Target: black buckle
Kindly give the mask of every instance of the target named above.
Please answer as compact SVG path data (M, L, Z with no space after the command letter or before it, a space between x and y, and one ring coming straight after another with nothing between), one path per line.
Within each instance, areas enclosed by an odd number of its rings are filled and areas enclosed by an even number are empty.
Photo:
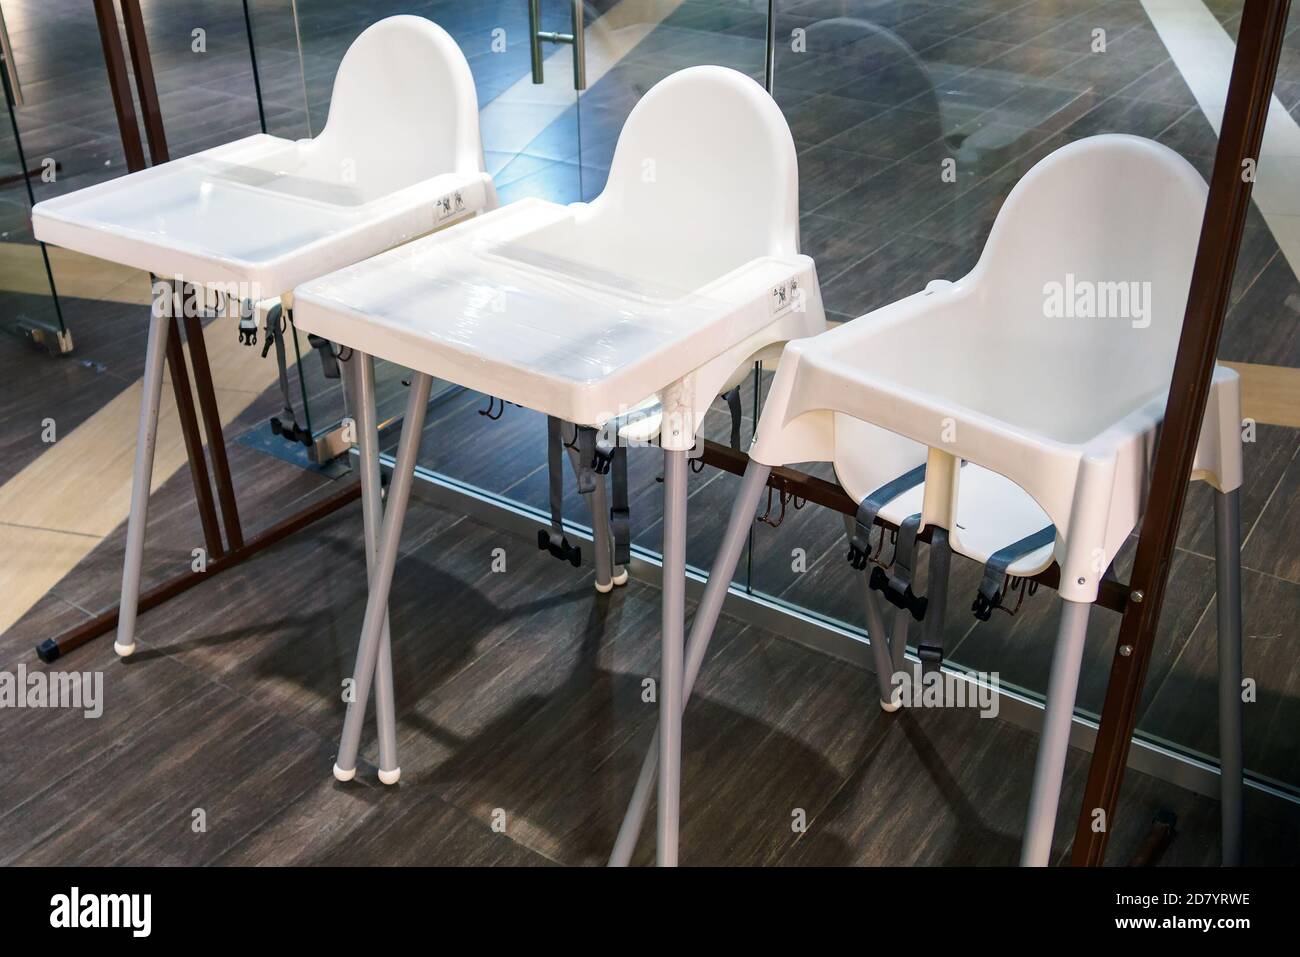
M861 549L854 543L850 542L849 548L846 559L853 569L860 571L864 570L868 565L870 554L869 548L865 551Z
M598 444L594 448L594 452L592 468L595 473L601 475L606 475L610 473L611 468L615 453L616 447L604 448Z
M910 583L904 588L900 589L897 582L880 567L875 566L869 579L869 587L882 592L886 600L897 609L909 611L915 621L923 621L928 601L926 597L918 597L913 592Z
M238 339L240 343L248 346L252 346L256 345L257 339L257 325L255 316L240 317L238 325Z
M544 529L538 531L538 549L549 551L552 556L563 561L567 561L575 568L581 566L581 548L568 542L563 536L558 544L552 542L549 531Z
M300 443L307 447L311 447L314 441L311 433L295 423L288 427L276 416L270 419L270 426L274 435L281 436L294 443Z
M938 667L942 665L944 655L942 647L921 643L917 645L917 654L923 664Z
M998 592L991 598L979 590L972 605L972 611L977 619L987 623L991 618L992 610L1000 606L1002 601L1002 592Z

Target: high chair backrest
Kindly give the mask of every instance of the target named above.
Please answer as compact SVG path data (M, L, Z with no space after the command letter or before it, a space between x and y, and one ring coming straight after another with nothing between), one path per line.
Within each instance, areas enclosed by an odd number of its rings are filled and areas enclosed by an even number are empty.
M442 173L482 171L484 167L478 120L477 98L470 68L458 45L444 29L421 16L401 15L380 20L363 31L347 49L336 75L326 125L313 144L315 164L353 164L346 172L360 181L381 180L390 192Z
M760 85L744 74L719 66L697 66L674 73L651 88L632 110L618 140L606 187L586 211L580 230L585 257L615 269L693 289L759 256L798 253L798 189L796 152L789 129L777 105Z
M980 318L947 353L975 366L966 373L982 376L986 389L1000 392L986 406L1012 419L1012 405L1026 422L1069 416L1080 402L1092 406L1090 421L1114 421L1168 388L1188 294L1193 263L1208 190L1200 174L1176 152L1156 142L1129 135L1106 134L1071 143L1038 162L1013 189L1000 210L977 266L963 281L973 296L969 312Z

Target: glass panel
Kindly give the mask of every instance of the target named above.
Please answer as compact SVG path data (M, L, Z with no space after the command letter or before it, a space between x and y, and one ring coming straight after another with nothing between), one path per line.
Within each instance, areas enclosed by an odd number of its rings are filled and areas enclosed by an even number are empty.
M39 182L42 174L53 175L52 165L37 161L24 149L14 111L22 106L14 101L23 95L22 79L17 72L3 11L0 11L0 64L6 109L0 124L0 267L5 331L58 355L70 349L44 248L34 240L31 230L32 180ZM27 352L27 346L6 338L3 348ZM13 364L38 374L34 364L29 361ZM38 353L30 357L40 363Z
M242 0L213 4L199 0L169 0L165 3L145 3L142 10L170 158L175 159L238 139L260 130L257 90L250 60L250 40Z
M96 22L91 3L62 6L56 15L42 3L4 0L3 8L21 100L13 111L29 168L39 174L28 178L36 202L122 175L126 170ZM53 279L37 280L59 289L62 318L81 357L118 371L115 355L106 354L101 347L114 338L106 329L105 309L117 316L122 301L148 301L148 279L140 274L51 248L48 258ZM17 182L4 191L27 207L26 187ZM31 242L29 208L18 228L25 244ZM32 276L45 269L38 256L30 265ZM113 330L119 338L125 329Z

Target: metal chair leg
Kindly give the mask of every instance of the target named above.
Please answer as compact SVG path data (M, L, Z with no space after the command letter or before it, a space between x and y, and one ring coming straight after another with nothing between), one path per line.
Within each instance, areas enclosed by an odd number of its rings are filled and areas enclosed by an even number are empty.
M687 658L683 686L683 704L688 699L699 672L747 537L759 499L765 487L770 467L750 461L724 536L714 561L705 591L694 616L686 654ZM609 866L628 866L648 808L651 791L657 778L660 732L656 729L647 750L638 779L609 860Z
M662 616L662 652L659 694L659 778L657 844L657 861L660 866L676 866L678 861L679 810L684 667L685 556L688 463L686 451L665 450Z
M1242 863L1244 819L1244 780L1241 628L1242 624L1240 551L1241 545L1239 489L1224 493L1216 493L1215 502L1219 696L1218 714L1220 743L1222 859L1223 866L1238 866Z
M879 703L882 710L891 713L897 711L901 705L898 690L894 688L892 680L896 670L890 652L890 643L878 597L868 585L868 575L864 573L861 584L867 621L868 637L877 682ZM855 530L855 519L845 515L846 532L851 538Z
M354 672L354 699L348 706L334 771L336 779L347 781L355 775L355 764L369 691L380 654L381 641L402 526L408 503L432 381L429 375L415 373L412 377L409 398L386 508L384 513L377 557L371 581Z
M168 336L173 323L170 315L155 315L150 322L134 463L118 623L114 649L120 657L129 657L135 650L135 628L138 608L144 544L157 434L159 411Z
M350 407L354 412L357 437L368 585L373 582L383 509L378 447L378 421L375 401L374 358L354 350L351 359L344 363L344 383L350 390ZM382 628L374 685L376 721L378 733L380 758L379 779L386 784L396 784L401 775L396 752L396 726L389 619L386 614Z
M1047 866L1050 861L1051 846L1068 748L1070 732L1091 604L1063 600L1060 623L1052 663L1020 862L1022 866Z

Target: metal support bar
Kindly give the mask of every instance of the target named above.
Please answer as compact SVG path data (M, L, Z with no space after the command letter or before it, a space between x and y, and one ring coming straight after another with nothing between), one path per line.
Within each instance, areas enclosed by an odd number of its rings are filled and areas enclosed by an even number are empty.
M139 612L153 608L222 572L234 567L309 525L358 499L360 495L360 483L353 483L345 488L305 508L247 539L242 548L219 559L209 561L205 572L186 572L141 593L138 604ZM113 606L90 620L40 643L36 650L39 658L47 663L52 662L94 639L113 630L118 622L118 606Z
M1075 833L1071 862L1078 865L1102 865L1114 816L1156 631L1217 353L1250 198L1252 180L1241 175L1245 161L1258 159L1290 7L1290 0L1247 0L1243 9L1216 157L1164 419L1155 450L1151 484L1130 581L1131 595L1143 597L1127 604L1117 641L1093 757ZM1094 829L1093 820L1105 820L1104 828Z
M1241 581L1240 488L1227 493L1216 493L1215 512L1216 540L1216 600L1218 633L1219 735L1222 864L1227 867L1241 865L1244 824L1244 760L1242 679L1243 675L1241 635Z
M255 97L257 102L260 130L263 134L268 132L258 65L255 48L252 20L248 0L243 0L242 4L247 37L249 46L250 62L253 77Z

